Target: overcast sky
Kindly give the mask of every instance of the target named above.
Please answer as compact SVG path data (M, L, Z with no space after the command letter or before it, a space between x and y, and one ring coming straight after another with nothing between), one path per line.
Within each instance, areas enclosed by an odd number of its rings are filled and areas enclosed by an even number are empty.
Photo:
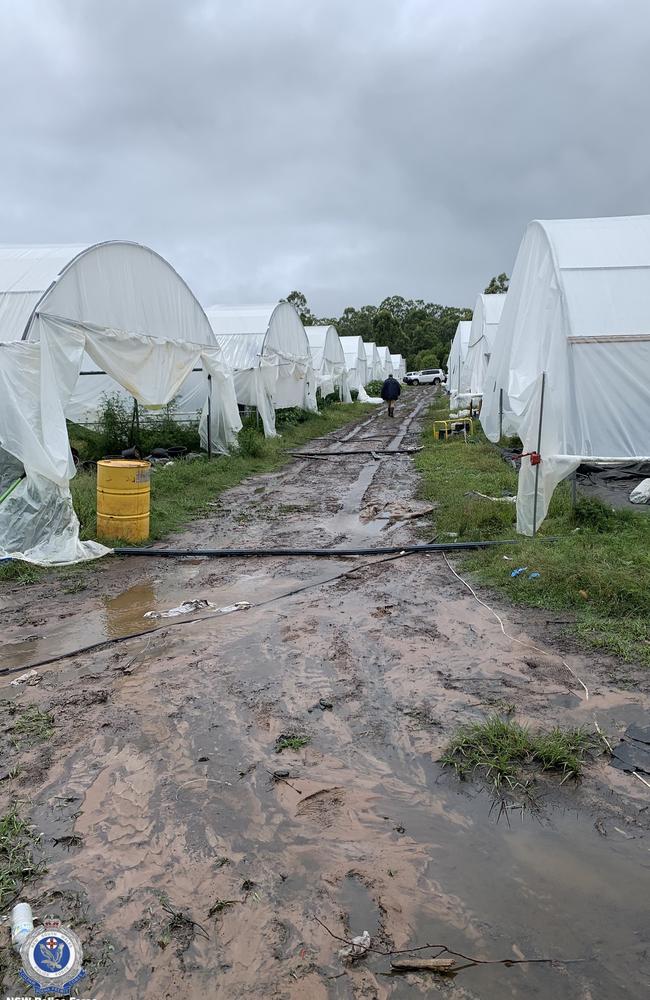
M470 307L493 273L510 270L525 226L530 219L650 213L650 0L282 0L0 0L0 243L92 242L123 238L151 245L176 265L203 303L271 301L301 288L321 316L397 294Z

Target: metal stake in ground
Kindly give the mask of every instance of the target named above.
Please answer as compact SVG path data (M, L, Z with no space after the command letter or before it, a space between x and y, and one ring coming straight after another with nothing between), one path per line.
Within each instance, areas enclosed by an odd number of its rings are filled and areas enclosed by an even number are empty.
M207 410L207 440L208 458L211 459L212 455L211 423L211 389L212 385L211 380L211 374L208 374L208 387Z
M541 443L543 414L546 372L542 372L539 420L537 443L537 464L535 470L535 487L533 511L533 537L535 537L537 528L538 485L540 467Z
M501 386L499 397L499 440L500 442L503 435L503 389Z

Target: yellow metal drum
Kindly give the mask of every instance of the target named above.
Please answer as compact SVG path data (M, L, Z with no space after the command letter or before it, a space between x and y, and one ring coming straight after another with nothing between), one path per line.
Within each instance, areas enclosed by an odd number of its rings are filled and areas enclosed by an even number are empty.
M150 511L150 463L144 460L106 459L97 462L97 538L111 540L118 539L134 542L146 540L149 535Z

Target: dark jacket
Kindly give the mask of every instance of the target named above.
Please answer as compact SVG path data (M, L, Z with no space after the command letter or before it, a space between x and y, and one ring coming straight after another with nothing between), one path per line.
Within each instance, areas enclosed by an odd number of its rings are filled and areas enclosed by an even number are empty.
M389 378L384 381L381 391L381 398L386 401L395 401L400 395L401 391L401 387L398 381L393 376L389 376Z

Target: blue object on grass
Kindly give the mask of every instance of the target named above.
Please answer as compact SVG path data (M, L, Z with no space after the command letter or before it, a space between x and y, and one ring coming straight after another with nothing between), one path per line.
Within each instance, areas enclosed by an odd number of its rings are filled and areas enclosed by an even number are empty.
M521 567L514 569L511 573L511 577L515 578L519 576L527 570L527 567Z
M539 578L541 573L537 572L531 572L528 577L529 580L533 580Z

